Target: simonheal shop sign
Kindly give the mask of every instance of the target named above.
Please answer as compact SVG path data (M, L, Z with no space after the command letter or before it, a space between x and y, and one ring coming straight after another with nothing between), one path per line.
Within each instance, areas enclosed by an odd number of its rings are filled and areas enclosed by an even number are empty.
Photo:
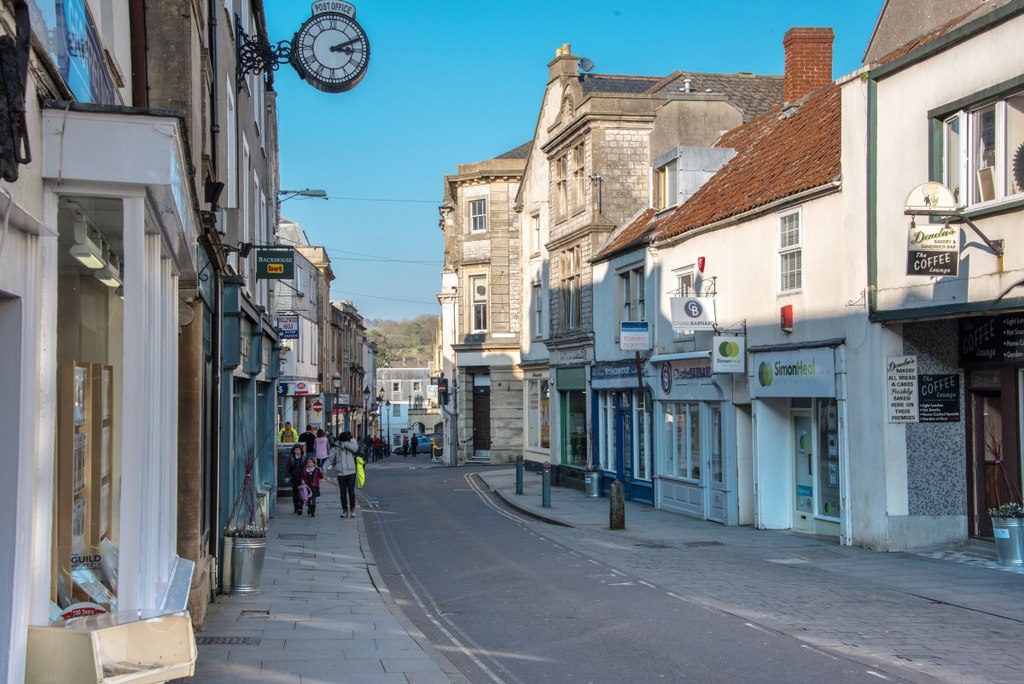
M752 397L835 397L835 370L834 351L831 347L756 353L751 355L749 391Z

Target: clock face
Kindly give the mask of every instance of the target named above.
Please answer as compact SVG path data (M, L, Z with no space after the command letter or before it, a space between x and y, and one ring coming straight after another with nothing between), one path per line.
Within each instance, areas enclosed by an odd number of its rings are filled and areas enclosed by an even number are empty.
M291 60L299 75L316 88L326 92L337 93L346 91L356 86L365 74L370 54L369 42L363 29L349 16L334 11L315 15L304 23L292 40Z

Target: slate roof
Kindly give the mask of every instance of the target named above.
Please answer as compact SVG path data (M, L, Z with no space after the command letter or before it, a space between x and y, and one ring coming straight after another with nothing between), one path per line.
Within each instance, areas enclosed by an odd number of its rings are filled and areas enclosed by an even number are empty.
M683 205L661 222L656 239L667 239L704 225L713 223L838 179L841 172L841 129L840 86L833 84L811 95L797 108L784 111L780 107L727 134L715 146L733 146L738 152Z
M694 93L703 95L712 94L725 96L727 100L741 110L744 122L766 113L783 102L783 90L784 76L758 75L747 72L732 74L689 72L676 72L672 77L654 92L682 94L686 78L691 81L690 86Z
M533 141L531 140L515 148L496 157L496 159L527 159L533 144Z
M584 96L595 92L612 93L641 94L646 92L661 81L662 77L590 74L582 73L579 77Z

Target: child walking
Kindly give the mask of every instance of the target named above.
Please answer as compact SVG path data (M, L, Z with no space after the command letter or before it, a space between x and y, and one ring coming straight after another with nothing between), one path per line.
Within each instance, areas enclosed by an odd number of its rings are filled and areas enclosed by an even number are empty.
M311 456L306 458L306 464L302 474L302 481L309 487L311 491L310 495L306 501L309 517L315 517L316 501L320 494L320 484L323 478L322 470L316 464L314 456Z

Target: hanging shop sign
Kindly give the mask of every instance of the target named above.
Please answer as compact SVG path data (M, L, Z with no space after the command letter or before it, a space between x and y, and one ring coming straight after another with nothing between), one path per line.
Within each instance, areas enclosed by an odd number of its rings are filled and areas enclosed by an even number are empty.
M670 297L671 321L673 332L687 332L697 330L714 330L716 322L714 298L688 297Z
M805 349L756 353L751 356L751 366L750 393L752 397L835 397L835 368L834 351L830 346Z
M255 249L256 255L256 279L282 279L289 280L294 278L294 249L290 247L259 247Z
M887 417L889 423L914 423L918 421L918 391L917 360L916 356L886 356Z
M918 379L918 410L920 422L960 422L960 378L958 374L921 374Z
M912 222L908 235L907 276L958 276L960 241L960 229L947 224L939 225L930 224L918 225Z
M712 369L714 373L745 373L745 336L714 336L712 348Z
M280 339L299 339L299 316L296 314L279 314L277 318L277 323L276 328L278 332Z

